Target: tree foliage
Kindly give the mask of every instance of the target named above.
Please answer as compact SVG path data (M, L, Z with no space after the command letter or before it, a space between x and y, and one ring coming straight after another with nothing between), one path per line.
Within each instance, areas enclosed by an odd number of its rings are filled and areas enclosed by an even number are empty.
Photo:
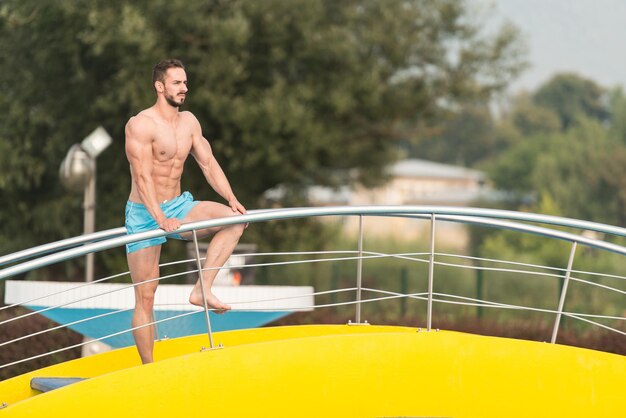
M610 95L610 136L617 141L626 145L626 96L622 88L615 88Z
M535 135L548 134L561 131L561 121L555 110L540 106L534 103L528 95L523 93L514 99L513 110L510 116L512 122L519 134L525 137L529 137Z
M240 200L252 209L264 191L281 183L295 190L306 184L335 184L352 181L373 184L380 180L383 167L395 157L395 140L402 135L397 126L404 120L426 121L438 117L444 106L501 89L519 69L517 31L507 27L495 34L482 34L483 22L473 20L466 2L454 0L345 0L230 0L137 0L5 0L0 5L0 106L4 109L0 125L0 188L6 203L0 213L1 225L0 254L81 232L81 197L69 194L60 188L56 172L68 148L101 124L116 140L98 159L98 229L123 225L123 207L131 185L124 150L123 128L129 117L154 103L150 74L152 65L166 56L184 60L191 85L187 108L196 114ZM190 167L183 184L201 198L213 198L198 170ZM339 175L357 168L357 178Z
M561 215L619 225L626 225L626 208L625 189L626 167L625 163L626 145L622 139L624 134L624 102L618 90L612 94L613 100L608 100L609 92L592 81L570 74L555 76L532 95L532 103L523 96L514 102L514 107L508 116L517 130L517 138L512 145L489 165L490 176L498 188L511 192L518 197L520 202L531 196L535 197L538 207L542 204L539 196L550 197L562 211ZM555 123L557 115L561 123ZM506 119L501 124L508 124Z
M563 73L555 76L537 90L533 96L533 101L538 105L551 110L557 114L561 122L562 129L566 130L574 126L577 120L583 116L601 121L607 120L609 116L607 105L607 91L593 81L573 73Z
M465 105L457 111L449 115L439 123L443 126L433 129L433 134L419 139L416 146L411 150L410 155L419 158L464 166L473 166L482 161L490 159L506 145L500 143L501 137L497 135L493 119L487 103L476 103Z
M536 136L521 143L502 155L491 168L491 177L499 188L517 193L520 197L531 195L538 197L544 193L555 201L563 211L561 215L621 225L626 224L626 206L624 177L626 173L625 165L626 147L609 138L605 129L596 122L588 121L581 126L564 133Z
M610 93L593 82L577 76L567 75L555 77L533 94L531 102L526 95L513 102L514 106L497 129L515 127L509 133L514 139L509 147L488 165L490 177L498 189L507 191L516 199L506 202L509 208L594 221L626 227L626 146L625 101L620 89ZM475 251L482 255L557 267L565 266L568 250L562 243L522 234L492 231L472 236ZM577 269L619 274L621 266L616 258L587 251L586 256L577 258ZM564 87L572 81L577 79L576 86L585 88L568 90ZM595 97L593 106L581 104L591 97ZM540 104L536 97L551 98ZM606 313L617 308L607 304Z

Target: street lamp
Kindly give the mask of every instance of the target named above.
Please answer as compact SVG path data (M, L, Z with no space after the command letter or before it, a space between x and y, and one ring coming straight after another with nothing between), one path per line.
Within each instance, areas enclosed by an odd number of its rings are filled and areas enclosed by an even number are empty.
M84 190L84 234L89 234L95 232L96 179L96 158L111 144L112 139L103 127L98 127L79 144L74 144L69 150L65 158L61 164L59 173L62 184L70 190L75 191L79 191ZM94 273L93 253L86 254L86 261L85 278L87 282L93 281Z

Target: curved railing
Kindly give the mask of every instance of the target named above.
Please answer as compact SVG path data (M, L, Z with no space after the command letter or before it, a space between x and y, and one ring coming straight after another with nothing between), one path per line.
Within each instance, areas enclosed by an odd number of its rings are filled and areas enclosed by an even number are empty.
M182 260L168 265L195 262L197 268L154 279L159 281L194 272L202 274L201 259L195 230L244 223L257 223L315 217L354 217L358 219L358 231L356 248L322 251L270 253L254 253L247 256L284 258L282 260L231 266L240 269L277 267L298 264L329 262L357 262L353 287L317 292L312 296L353 293L354 300L313 305L306 308L317 308L345 305L355 305L355 323L362 323L362 304L398 299L403 300L421 300L426 302L425 329L432 330L433 303L533 312L554 315L551 342L556 342L561 320L564 316L608 330L624 338L624 316L568 311L564 309L570 283L599 288L612 293L619 306L626 307L626 278L619 272L577 270L573 268L580 247L611 253L625 266L626 247L610 241L617 241L626 236L626 229L597 223L537 214L490 209L422 206L360 206L352 207L295 208L252 211L246 215L201 221L183 225L176 233L192 232L195 249L195 260ZM566 266L539 265L512 260L481 258L470 255L436 252L438 222L447 222L506 230L570 243ZM557 306L551 309L505 303L435 291L435 266L460 270L556 278L562 281ZM0 266L8 266L0 271L0 279L5 279L53 264L142 240L169 235L161 229L127 236L123 227L52 243L0 257ZM408 222L428 222L427 250L420 252L384 252L365 249L363 243L365 232L363 220L370 217L403 218ZM363 260L387 259L427 265L427 288L420 292L398 292L363 286ZM100 319L118 312L133 310L129 307L109 313L102 314L0 343L0 348L23 341L28 338L82 322ZM78 303L107 293L74 299L63 304L16 316L0 322L0 326L44 311ZM85 342L0 365L3 368L87 344ZM86 283L76 283L74 289L108 281L129 274L125 272ZM39 297L0 307L0 311L20 305L35 305ZM245 310L246 304L259 301L227 301L237 310ZM210 343L213 347L209 310L205 307L204 311ZM192 311L152 323L157 324L200 312ZM621 283L615 287L601 283L605 277ZM295 256L310 256L303 260L284 260ZM282 309L295 310L286 299ZM601 235L603 239L588 236L587 230ZM378 296L363 299L364 291ZM610 321L619 325L611 327L600 321ZM130 328L121 332L126 333L135 330ZM581 276L588 276L592 279L584 280ZM99 339L114 337L117 333Z

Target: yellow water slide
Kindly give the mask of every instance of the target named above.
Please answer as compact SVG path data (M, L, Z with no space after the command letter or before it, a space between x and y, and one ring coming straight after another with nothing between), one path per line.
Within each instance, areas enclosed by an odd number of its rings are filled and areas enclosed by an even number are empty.
M624 386L626 379L626 356L552 344L403 327L363 325L314 325L264 328L216 333L213 338L220 348L208 349L208 336L202 335L157 342L155 363L141 367L134 347L121 349L56 365L0 382L0 401L6 404L0 411L0 417L197 417L204 416L287 417L378 417L387 416L495 417L621 417L626 409ZM30 388L50 377L68 377L85 379L44 393Z

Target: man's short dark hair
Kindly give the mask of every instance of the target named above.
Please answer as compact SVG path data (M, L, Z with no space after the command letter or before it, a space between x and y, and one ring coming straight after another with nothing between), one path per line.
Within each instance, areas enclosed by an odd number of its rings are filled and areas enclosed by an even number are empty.
M185 69L184 65L180 60L176 59L164 59L155 65L153 69L153 85L157 81L164 83L166 73L169 68L178 68Z

